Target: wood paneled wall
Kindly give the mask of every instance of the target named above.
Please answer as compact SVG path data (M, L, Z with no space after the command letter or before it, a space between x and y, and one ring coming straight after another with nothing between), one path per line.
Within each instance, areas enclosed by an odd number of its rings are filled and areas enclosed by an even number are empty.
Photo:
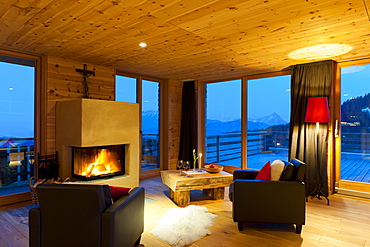
M168 169L176 169L179 151L180 133L181 118L182 102L182 87L183 83L181 81L173 80L169 80L168 91L168 113L166 116L168 119L168 160L169 164L168 165Z
M83 98L84 93L83 76L82 74L76 71L76 69L83 69L84 63L54 57L47 57L47 91L46 95L47 99L46 135L46 147L47 153L55 153L55 105L57 101L69 99ZM95 76L88 77L90 97L94 99L109 100L114 100L115 80L115 72L114 68L92 65L94 64L85 63L87 65L87 69L95 72Z
M84 93L83 76L75 70L84 68L84 63L49 56L47 59L47 71L46 75L47 87L47 94L46 92L47 102L46 131L46 147L47 153L55 153L55 105L57 101L71 99L82 98ZM164 98L169 102L164 102L167 105L165 115L166 121L169 125L165 128L168 132L167 139L168 147L163 147L168 150L167 157L168 164L162 165L171 169L176 169L176 164L178 156L180 133L181 107L182 93L182 82L177 80L170 80L163 83L168 83L168 95ZM113 68L99 66L87 63L87 69L95 72L95 76L88 77L90 97L94 99L109 100L114 100L115 84L115 69Z

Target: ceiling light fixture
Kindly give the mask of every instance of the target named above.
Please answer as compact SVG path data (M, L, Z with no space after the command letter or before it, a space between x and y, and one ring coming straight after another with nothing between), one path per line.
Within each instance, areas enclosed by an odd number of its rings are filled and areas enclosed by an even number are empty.
M143 42L138 45L141 47L146 47L147 45L147 44Z
M303 48L296 50L292 52L288 55L290 59L306 60L323 59L327 59L347 53L351 51L352 47L348 45L342 44L320 44L322 45L317 45Z

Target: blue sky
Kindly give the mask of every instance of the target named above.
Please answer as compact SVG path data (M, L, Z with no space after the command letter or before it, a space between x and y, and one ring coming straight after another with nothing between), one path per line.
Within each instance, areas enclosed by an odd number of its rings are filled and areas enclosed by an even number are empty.
M275 112L281 116L285 121L289 121L290 103L290 91L286 91L290 89L290 75L285 76L248 80L248 89L247 93L248 101L248 119L254 119L270 115ZM228 121L242 118L241 117L241 80L235 80L223 82L207 84L207 118L223 121Z
M363 96L367 93L370 93L370 65L360 65L362 66L344 67L341 70L341 104L352 97Z
M0 138L6 136L16 137L33 138L34 136L34 72L34 68L26 66L0 62L0 130Z
M0 133L0 137L7 136L31 138L34 136L34 68L32 67L0 62ZM279 77L267 78L251 80L248 83L248 112L249 118L257 118L269 115L274 112L278 113L285 121L289 121L290 104L289 99L290 76L281 76ZM240 93L241 89L240 80L226 82L207 84L208 95L207 100L207 117L210 119L217 119L223 121L227 121L240 119L240 115L241 97ZM342 102L356 96L362 96L367 93L370 93L370 65L362 65L360 66L346 67L342 68ZM151 92L158 92L158 83L148 81L144 81L143 94L143 110L158 110L157 95ZM117 101L136 102L136 79L124 78L120 80L118 76L116 81L123 80L127 81L126 88L117 86Z

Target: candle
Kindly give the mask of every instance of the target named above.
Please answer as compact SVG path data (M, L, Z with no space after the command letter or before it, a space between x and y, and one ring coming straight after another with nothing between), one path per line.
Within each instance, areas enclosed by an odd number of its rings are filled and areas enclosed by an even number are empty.
M202 153L200 153L199 156L199 169L201 169L201 161Z

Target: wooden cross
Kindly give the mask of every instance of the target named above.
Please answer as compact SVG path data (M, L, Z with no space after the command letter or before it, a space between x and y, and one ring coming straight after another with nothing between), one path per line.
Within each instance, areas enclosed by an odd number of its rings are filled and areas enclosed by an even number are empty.
M87 70L87 66L88 65L84 64L84 69L76 69L77 72L81 73L84 77L84 82L83 80L84 86L84 90L85 88L84 96L82 97L86 98L90 98L90 96L89 91L87 78L91 75L95 76L95 72L93 71L89 71Z

